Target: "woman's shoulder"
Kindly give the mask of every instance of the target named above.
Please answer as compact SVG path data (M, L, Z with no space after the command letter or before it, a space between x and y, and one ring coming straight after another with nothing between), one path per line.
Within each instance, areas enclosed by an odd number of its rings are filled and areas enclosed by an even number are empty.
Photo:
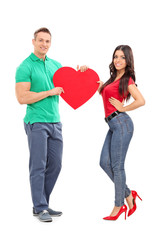
M128 85L135 84L135 82L132 77L129 77Z

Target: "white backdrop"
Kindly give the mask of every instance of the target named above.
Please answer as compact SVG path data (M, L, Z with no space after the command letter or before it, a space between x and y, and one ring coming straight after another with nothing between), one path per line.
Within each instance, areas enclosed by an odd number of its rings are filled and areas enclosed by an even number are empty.
M159 44L160 40L159 33L159 10L158 0L143 0L139 1L117 0L108 1L104 0L83 0L79 1L73 0L57 0L34 1L6 0L0 5L0 15L1 35L0 39L1 51L1 80L0 109L1 115L0 119L1 133L1 163L0 186L1 191L0 204L0 211L1 231L5 239L45 239L50 238L58 240L67 239L73 240L86 239L105 239L110 236L113 240L119 237L132 239L146 237L157 239L158 231L159 199L159 133L159 110L158 106L159 88ZM60 112L63 125L64 148L63 159L63 167L60 175L51 197L51 205L54 209L63 211L63 215L49 224L40 223L37 219L32 216L32 205L30 193L28 165L28 152L27 139L23 127L23 119L26 107L18 104L15 95L15 74L16 68L33 50L31 41L35 30L43 26L49 28L53 36L52 43L48 56L62 63L63 66L69 66L76 68L77 64L81 65L86 64L98 73L102 81L106 81L109 77L109 65L111 61L113 52L116 46L122 44L127 44L132 47L135 60L135 68L138 86L146 100L146 106L129 113L134 122L135 130L126 161L127 183L131 189L136 190L142 198L142 203L137 199L138 211L125 221L122 215L116 222L108 222L101 219L111 213L114 203L114 186L99 166L99 159L101 150L108 127L104 121L104 111L101 97L97 93L84 105L75 111L60 98Z

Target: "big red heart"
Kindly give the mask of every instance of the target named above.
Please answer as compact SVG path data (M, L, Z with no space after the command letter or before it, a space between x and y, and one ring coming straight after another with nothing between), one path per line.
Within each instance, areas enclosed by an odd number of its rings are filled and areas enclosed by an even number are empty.
M76 109L82 105L90 99L94 94L98 88L99 84L96 82L99 81L99 77L97 73L91 69L87 69L85 72L77 71L70 67L63 67L56 71L56 72L53 77L53 82L55 87L61 87L64 89L64 93L61 94L61 97L74 109Z

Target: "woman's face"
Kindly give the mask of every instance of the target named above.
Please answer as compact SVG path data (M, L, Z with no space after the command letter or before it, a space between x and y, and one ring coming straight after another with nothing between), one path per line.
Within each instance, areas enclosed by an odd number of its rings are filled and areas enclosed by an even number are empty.
M125 69L127 65L126 62L125 56L122 50L117 50L114 55L114 57L113 62L115 67L117 71L124 71L125 73Z

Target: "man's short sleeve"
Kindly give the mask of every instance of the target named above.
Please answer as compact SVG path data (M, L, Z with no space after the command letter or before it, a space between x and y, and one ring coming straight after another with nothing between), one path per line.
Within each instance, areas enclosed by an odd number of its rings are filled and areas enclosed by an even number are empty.
M31 82L31 70L30 66L22 63L18 68L17 68L15 77L16 83L21 82Z

